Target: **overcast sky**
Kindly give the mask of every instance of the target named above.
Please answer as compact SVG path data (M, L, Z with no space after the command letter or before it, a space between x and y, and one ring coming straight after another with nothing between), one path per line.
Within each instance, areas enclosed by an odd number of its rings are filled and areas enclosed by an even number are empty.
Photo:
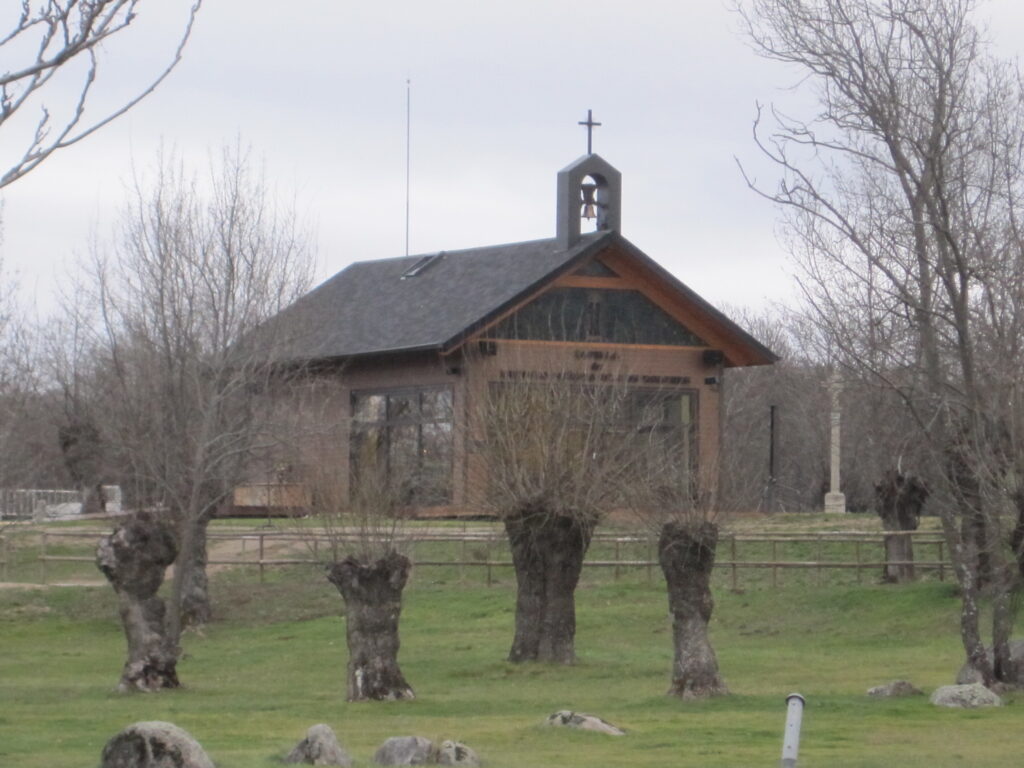
M181 65L155 94L130 113L85 142L60 154L3 192L3 261L38 307L50 308L52 282L86 254L89 238L109 234L133 167L150 166L162 141L201 167L211 151L239 136L253 148L281 197L295 200L317 243L318 278L325 278L354 261L403 255L405 246L405 181L406 79L411 78L411 250L414 254L554 236L556 172L586 151L585 130L577 125L589 108L603 125L595 130L594 150L623 173L623 235L712 302L751 305L790 300L794 292L785 255L776 239L777 211L747 189L735 163L737 156L763 180L774 176L758 159L749 134L756 101L792 100L793 73L755 57L736 33L737 22L721 0L513 0L395 0L375 3L344 0L206 0ZM182 0L144 3L133 28L105 48L99 95L113 102L169 58L188 5ZM1018 55L1024 35L1024 5L1018 0L993 0L982 8L1001 54ZM0 162L20 147L6 125L0 141Z

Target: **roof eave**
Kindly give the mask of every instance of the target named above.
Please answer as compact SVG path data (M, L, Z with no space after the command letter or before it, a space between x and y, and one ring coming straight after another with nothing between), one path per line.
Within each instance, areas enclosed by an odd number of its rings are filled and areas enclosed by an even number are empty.
M300 365L313 366L329 364L342 364L350 361L404 354L412 354L430 352L442 352L442 346L439 342L414 346L367 350L343 354L327 355L320 357L282 360L275 363L281 365Z
M615 233L618 243L628 250L631 254L668 284L724 328L742 344L750 354L740 359L726 354L726 367L736 367L768 365L778 362L781 358L766 346L760 342L727 316L682 282L640 249L620 234Z

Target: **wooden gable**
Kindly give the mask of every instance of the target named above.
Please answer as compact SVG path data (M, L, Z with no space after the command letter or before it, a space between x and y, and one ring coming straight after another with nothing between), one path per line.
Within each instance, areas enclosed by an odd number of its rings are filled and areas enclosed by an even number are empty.
M571 343L626 344L643 347L707 348L721 350L727 367L773 363L776 358L715 309L621 237L617 237L603 248L572 263L483 325L469 338L499 338ZM584 294L600 298L607 290L607 312L632 313L632 320L646 325L640 336L601 333L600 320L582 317L580 307ZM573 323L593 323L593 328L556 329L543 338L529 321L529 307L542 308L546 311L567 306ZM610 324L614 318L604 318L603 322Z

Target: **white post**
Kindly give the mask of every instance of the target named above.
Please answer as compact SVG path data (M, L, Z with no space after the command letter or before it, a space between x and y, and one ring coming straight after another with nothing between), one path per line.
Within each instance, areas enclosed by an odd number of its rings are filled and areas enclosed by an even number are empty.
M831 403L830 466L830 488L824 499L824 510L826 514L842 514L846 513L845 496L841 491L840 466L841 457L840 442L841 417L840 400L840 394L842 386L839 374L837 370L832 376L830 385Z
M806 700L798 693L792 693L787 698L787 713L782 754L780 764L781 768L796 768L798 756L803 707Z
M123 500L121 487L118 485L104 485L102 487L105 503L105 513L119 516L122 512L122 506Z

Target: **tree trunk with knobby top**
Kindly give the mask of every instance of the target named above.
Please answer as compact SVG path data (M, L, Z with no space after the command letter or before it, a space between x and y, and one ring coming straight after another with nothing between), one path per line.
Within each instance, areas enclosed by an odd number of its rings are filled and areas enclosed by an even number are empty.
M414 691L405 679L398 664L399 640L399 622L403 589L406 585L411 565L408 557L392 551L369 564L352 556L328 566L328 578L341 593L346 607L346 637L349 654L347 673L347 701L415 699Z
M113 533L101 539L97 548L97 565L114 588L119 600L119 610L128 646L128 658L122 672L119 691L154 691L180 686L176 672L177 646L167 634L166 610L164 602L157 594L167 568L175 559L177 548L172 534L162 522L143 513L139 513L117 527Z
M918 529L921 510L929 494L928 490L918 478L906 475L894 470L888 470L875 488L877 512L883 523L883 528L888 531L913 531ZM883 569L883 581L891 583L902 583L913 581L915 577L913 543L911 535L884 535L886 563Z
M574 594L580 575L584 558L592 537L595 522L568 515L554 515L542 510L525 512L507 516L504 522L510 545L517 582L515 634L508 660L512 662L537 661L570 664L576 660L574 642L576 624Z
M719 674L717 659L708 637L708 625L713 609L710 580L715 558L718 534L717 525L707 521L691 524L672 521L664 524L659 535L659 561L667 582L668 598L673 625L674 657L671 686L667 694L686 699L702 698L727 694L728 690Z

